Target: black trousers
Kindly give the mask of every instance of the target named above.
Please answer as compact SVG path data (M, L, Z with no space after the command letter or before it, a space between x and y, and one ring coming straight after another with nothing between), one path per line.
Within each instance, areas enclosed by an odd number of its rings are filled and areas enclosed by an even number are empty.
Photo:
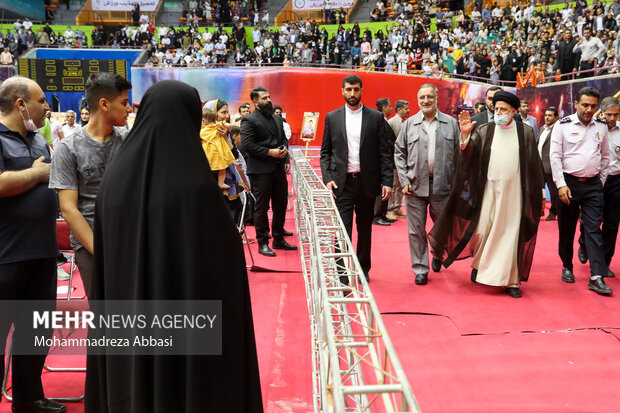
M602 184L598 176L587 178L586 182L581 182L574 176L565 174L565 181L571 192L572 198L569 206L559 201L558 206L559 252L564 267L572 270L573 246L575 231L581 208L581 220L583 227L584 243L589 254L591 275L607 275L607 270L603 250L603 240L600 226L603 216L604 198Z
M582 71L587 70L594 69L594 64L586 61L582 61L580 64L579 70ZM581 78L594 77L594 73L595 72L591 71L589 72L583 73L578 76Z
M56 257L5 264L0 264L0 300L47 300L54 301L56 297L56 284L57 270ZM14 400L21 401L31 401L38 400L44 397L41 379L41 375L46 355L24 355L14 354L12 360L12 383ZM5 344L11 325L14 324L13 343L13 350L23 348L25 342L30 342L33 336L32 323L32 316L29 312L9 311L3 311L0 316L0 378L4 377L5 369ZM54 330L48 329L36 329L36 335L51 338Z
M551 205L549 211L549 212L557 216L557 208L559 201L558 195L558 191L555 184L553 180L552 174L545 174L545 181L549 189Z
M604 198L603 220L602 229L603 249L606 267L608 268L614 255L620 219L620 175L608 176L603 190ZM584 235L584 228L582 222L581 229L581 234L579 239L579 243L582 249L588 254L589 252L585 244Z
M265 174L254 174L250 175L252 190L256 199L255 203L254 220L257 241L259 245L267 245L270 237L269 232L268 212L270 201L273 215L272 218L272 231L273 239L277 241L284 239L284 226L288 196L288 183L283 165L278 165L271 173Z
M389 199L385 200L382 200L382 196L380 195L375 199L374 208L374 218L376 219L385 218L388 210Z
M371 241L372 225L375 197L367 197L364 193L360 178L353 178L349 173L342 192L336 199L336 204L340 215L350 239L352 240L353 214L355 212L356 218L357 242L356 253L362 269L367 276L371 267Z

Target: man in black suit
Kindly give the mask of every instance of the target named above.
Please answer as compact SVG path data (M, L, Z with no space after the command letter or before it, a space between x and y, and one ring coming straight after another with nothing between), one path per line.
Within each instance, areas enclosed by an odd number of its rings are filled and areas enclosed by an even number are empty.
M493 121L494 110L493 101L493 97L497 91L501 91L503 89L498 86L491 86L487 91L485 97L485 101L486 109L470 118L472 123L476 122L475 123L472 132L478 127L486 123Z
M273 216L272 221L273 249L294 250L298 248L284 240L284 235L293 235L284 231L284 226L288 194L288 184L286 175L290 169L288 153L288 142L285 136L281 118L273 115L273 107L269 92L265 87L260 86L253 89L249 95L257 110L241 119L241 139L242 148L247 154L247 173L251 181L253 194L256 198L254 216L254 222L256 230L256 237L259 247L259 253L266 256L275 256L275 252L269 247L268 242L270 237L267 212L271 201Z
M544 124L539 136L537 138L539 153L541 157L545 180L548 187L551 201L549 212L546 221L556 220L558 196L558 192L553 179L550 161L550 148L551 134L555 123L558 119L558 110L554 107L550 107L544 111Z
M374 213L373 225L389 226L391 223L396 221L396 218L388 218L387 216L389 199L384 201L380 195L375 198ZM382 113L386 122L387 123L392 110L392 105L389 98L379 98L376 103L377 110ZM393 148L396 140L395 134L388 122L385 128L386 132L385 136L388 140L391 147Z
M349 75L343 79L342 94L347 104L327 114L321 150L320 161L323 180L327 187L333 192L339 212L350 238L352 237L353 211L356 215L357 241L357 257L368 281L371 265L371 238L374 201L380 193L383 200L389 199L392 191L393 173L393 150L386 135L386 123L382 113L361 105L362 81L357 75Z

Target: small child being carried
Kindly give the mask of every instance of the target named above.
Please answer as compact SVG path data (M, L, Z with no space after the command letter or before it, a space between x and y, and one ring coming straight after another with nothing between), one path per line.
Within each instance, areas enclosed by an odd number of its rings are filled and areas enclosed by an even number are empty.
M200 132L200 136L202 141L202 146L210 165L212 171L217 172L218 180L218 184L221 189L230 189L229 185L225 184L226 171L227 167L236 161L230 149L231 145L225 136L217 132L216 113L209 109L202 109L202 127Z

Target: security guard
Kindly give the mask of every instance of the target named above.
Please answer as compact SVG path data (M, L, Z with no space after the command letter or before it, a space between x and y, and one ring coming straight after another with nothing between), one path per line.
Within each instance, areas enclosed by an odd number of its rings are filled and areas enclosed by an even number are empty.
M584 87L579 91L575 104L577 113L564 118L555 125L551 136L550 157L553 179L558 189L558 196L561 202L558 206L559 254L563 263L562 280L568 283L574 283L573 265L572 266L574 236L581 206L581 217L584 228L585 245L590 254L591 277L587 288L603 295L612 295L612 290L606 284L603 278L608 272L603 251L603 241L600 227L603 215L604 200L603 186L607 177L610 154L607 135L607 123L593 116L598 105L600 94L596 88Z

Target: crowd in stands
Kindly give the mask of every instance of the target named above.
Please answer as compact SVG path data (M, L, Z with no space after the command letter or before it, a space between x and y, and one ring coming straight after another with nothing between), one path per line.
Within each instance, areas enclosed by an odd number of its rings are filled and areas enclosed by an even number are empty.
M282 64L287 65L336 65L440 77L449 74L482 80L497 84L503 81L516 81L517 73L535 70L549 81L576 71L591 70L580 76L618 73L620 50L618 35L620 20L620 0L613 0L604 4L598 0L570 2L559 8L536 8L529 1L502 8L495 6L488 8L477 0L470 16L460 10L456 14L436 6L437 2L425 2L410 15L410 3L401 3L397 0L377 0L377 9L390 11L389 18L396 19L384 30L373 31L356 23L353 27L345 28L341 25L331 34L316 21L301 20L270 29L267 21L254 16L252 30L247 32L241 16L257 14L262 2L245 0L225 3L192 0L184 3L187 12L193 16L208 16L207 11L214 8L221 24L212 31L204 31L192 18L189 27L155 27L141 15L138 27L126 25L106 37L101 26L92 32L92 45L146 47L149 51L148 67L173 66L210 67L217 64L240 65ZM70 30L56 34L48 25L33 34L30 21L15 22L14 32L0 33L0 42L14 57L29 47L39 44L79 46L87 41L84 32ZM224 22L230 19L233 23L231 32L224 30ZM340 15L338 11L331 11L328 18ZM5 50L1 57L4 63L8 58ZM432 31L431 18L437 19Z
M248 21L258 25L261 22L269 24L269 14L267 9L262 8L263 0L185 0L183 3L183 15L187 25L197 27L202 24L206 23L225 24L236 23L239 21Z
M548 6L537 10L530 1L510 6L486 8L478 0L470 16L461 11L456 14L436 7L435 3L427 2L410 17L407 3L377 1L377 9L390 8L394 23L386 30L372 31L356 23L352 28L340 27L331 35L315 21L301 20L270 30L266 24L254 25L249 43L242 21L236 23L231 34L225 33L221 25L214 33L201 33L194 26L180 32L170 27L157 44L153 43L152 55L148 65L157 66L177 65L186 66L205 66L221 63L241 65L255 64L350 65L371 70L441 76L451 73L496 83L503 81L516 81L517 73L535 70L544 73L548 81L576 71L594 69L580 76L618 73L620 46L617 35L620 21L620 0L614 0L605 4L595 0L589 3L582 0L551 10ZM436 30L431 31L431 18L436 18Z
M48 23L44 26L33 31L33 24L27 17L24 20L18 19L13 23L13 29L7 29L5 33L0 29L0 49L3 50L0 63L3 64L12 64L17 57L27 50L33 47L82 47L88 45L88 39L86 33L80 30L73 30L69 25L64 32L56 33Z

